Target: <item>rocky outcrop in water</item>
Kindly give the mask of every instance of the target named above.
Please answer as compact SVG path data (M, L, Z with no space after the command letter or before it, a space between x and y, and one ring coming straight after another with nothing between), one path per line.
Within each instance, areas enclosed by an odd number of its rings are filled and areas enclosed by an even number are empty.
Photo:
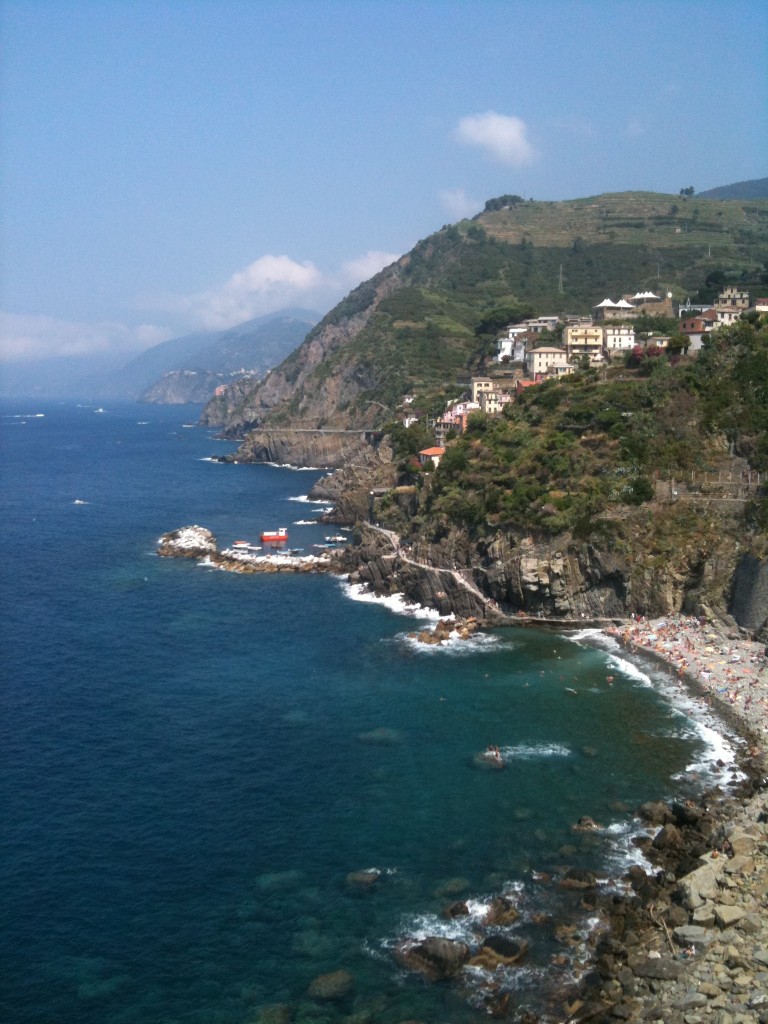
M169 532L160 537L157 543L157 552L162 557L205 558L217 553L217 541L212 532L206 528L196 525L192 525Z

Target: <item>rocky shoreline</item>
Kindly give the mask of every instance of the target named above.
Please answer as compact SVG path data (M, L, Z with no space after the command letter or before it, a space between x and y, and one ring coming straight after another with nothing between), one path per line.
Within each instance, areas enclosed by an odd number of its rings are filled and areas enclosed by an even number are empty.
M655 868L652 873L635 866L628 872L631 894L595 900L607 927L593 948L594 966L583 978L578 1000L569 1007L569 1020L599 1022L661 1020L675 1024L768 1024L768 798L766 776L768 769L768 671L764 646L714 623L681 616L610 629L632 655L641 654L659 660L676 672L679 683L738 730L744 741L741 759L742 780L724 790L719 787L703 794L698 802L645 804L638 812L650 834L638 842Z
M704 702L743 737L739 781L705 792L697 802L644 804L637 813L645 831L636 841L652 871L636 865L628 871L623 892L603 890L593 877L575 880L583 891L580 907L603 922L589 938L590 960L576 986L566 981L548 1019L589 1022L662 1020L674 1024L768 1024L768 666L765 647L739 631L711 621L677 616L602 625L633 656L661 661L677 675L679 685ZM229 550L219 553L214 535L200 527L187 527L164 535L158 542L158 555L195 558L231 571L350 571L350 553L332 552L320 557L248 556ZM438 939L439 951L424 943L401 946L395 960L433 980L447 980L459 972L470 955ZM456 588L463 592L466 636L478 628L477 612L487 625L513 622L482 601L472 584ZM518 1011L503 996L487 1001L489 1015L529 1023L537 1019L525 1010ZM493 958L502 969L524 954L510 948L496 949L486 941L479 954L487 971ZM441 643L456 626L446 620L417 638L426 643ZM395 557L402 572L405 554L398 550L387 557L378 552L384 581ZM439 583L443 587L447 570L435 570ZM365 582L378 589L369 568ZM386 579L386 591L397 581Z

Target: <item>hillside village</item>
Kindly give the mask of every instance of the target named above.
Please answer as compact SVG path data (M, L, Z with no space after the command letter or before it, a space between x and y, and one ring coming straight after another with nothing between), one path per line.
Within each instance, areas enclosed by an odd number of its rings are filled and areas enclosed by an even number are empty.
M460 399L449 403L442 415L427 419L427 425L434 434L436 444L419 452L419 460L423 466L438 465L448 438L466 431L469 416L477 411L495 417L526 388L587 368L602 369L634 354L635 359L664 352L695 355L703 346L706 335L722 326L730 325L749 312L768 313L768 298L758 298L752 306L748 291L730 285L723 289L712 305L693 305L689 301L674 307L671 292L662 297L649 291L624 294L617 302L607 297L594 306L591 316L569 315L540 315L508 326L502 336L497 339L488 375L471 377L470 387ZM677 318L679 329L671 334L636 330L635 321L641 316L659 318L659 324ZM414 396L406 396L403 407L402 425L407 428L423 417L412 407Z

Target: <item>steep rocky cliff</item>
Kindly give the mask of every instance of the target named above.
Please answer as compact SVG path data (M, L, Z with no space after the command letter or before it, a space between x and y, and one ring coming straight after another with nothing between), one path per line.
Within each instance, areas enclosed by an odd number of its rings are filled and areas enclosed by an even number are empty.
M438 609L442 614L477 615L487 619L523 615L551 620L590 621L625 618L631 614L658 616L682 612L728 619L733 573L740 546L738 522L733 517L717 513L709 518L699 539L691 538L683 548L660 557L656 545L643 542L650 516L647 510L634 515L609 536L581 542L568 534L545 540L499 534L475 540L464 530L448 529L438 538L419 538L403 542L397 534L365 523L359 526L354 556L358 578L382 594L400 592L411 600ZM737 622L756 635L764 622L759 616L766 610L745 589L741 608L731 607ZM763 562L749 566L749 582L758 588L767 570Z
M204 409L201 418L203 425L222 426L230 436L241 436L248 430L264 423L309 428L371 427L382 421L382 410L375 406L352 415L349 407L371 383L364 369L353 360L340 360L333 373L328 372L334 355L352 342L375 314L381 301L400 285L402 268L409 259L405 257L357 288L310 332L302 345L269 374L259 386L232 388Z
M376 448L374 438L361 431L321 431L289 428L269 427L248 432L238 451L226 461L263 463L332 469L343 467L354 467L362 463L366 465L369 454Z

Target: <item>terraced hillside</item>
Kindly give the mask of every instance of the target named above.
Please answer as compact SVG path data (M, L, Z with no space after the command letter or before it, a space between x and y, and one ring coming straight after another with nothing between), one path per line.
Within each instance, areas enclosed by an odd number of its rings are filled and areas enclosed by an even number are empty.
M746 202L737 200L717 201L677 197L654 193L627 192L559 202L523 202L498 211L481 214L476 219L491 236L510 244L518 244L526 239L538 247L568 247L578 238L587 243L602 244L607 243L685 252L698 248L702 257L727 264L732 271L749 268L754 260L754 246L764 245L768 239L768 200Z
M353 291L312 330L304 342L259 387L231 395L205 412L206 422L223 424L236 434L262 424L308 427L370 428L387 423L405 393L413 392L424 406L465 379L489 338L481 336L484 318L497 306L541 313L586 313L602 298L637 290L669 291L678 300L694 294L712 271L719 271L720 279L762 292L768 266L768 201L700 201L650 193L623 193L555 203L521 201L445 228L418 243L408 254Z

